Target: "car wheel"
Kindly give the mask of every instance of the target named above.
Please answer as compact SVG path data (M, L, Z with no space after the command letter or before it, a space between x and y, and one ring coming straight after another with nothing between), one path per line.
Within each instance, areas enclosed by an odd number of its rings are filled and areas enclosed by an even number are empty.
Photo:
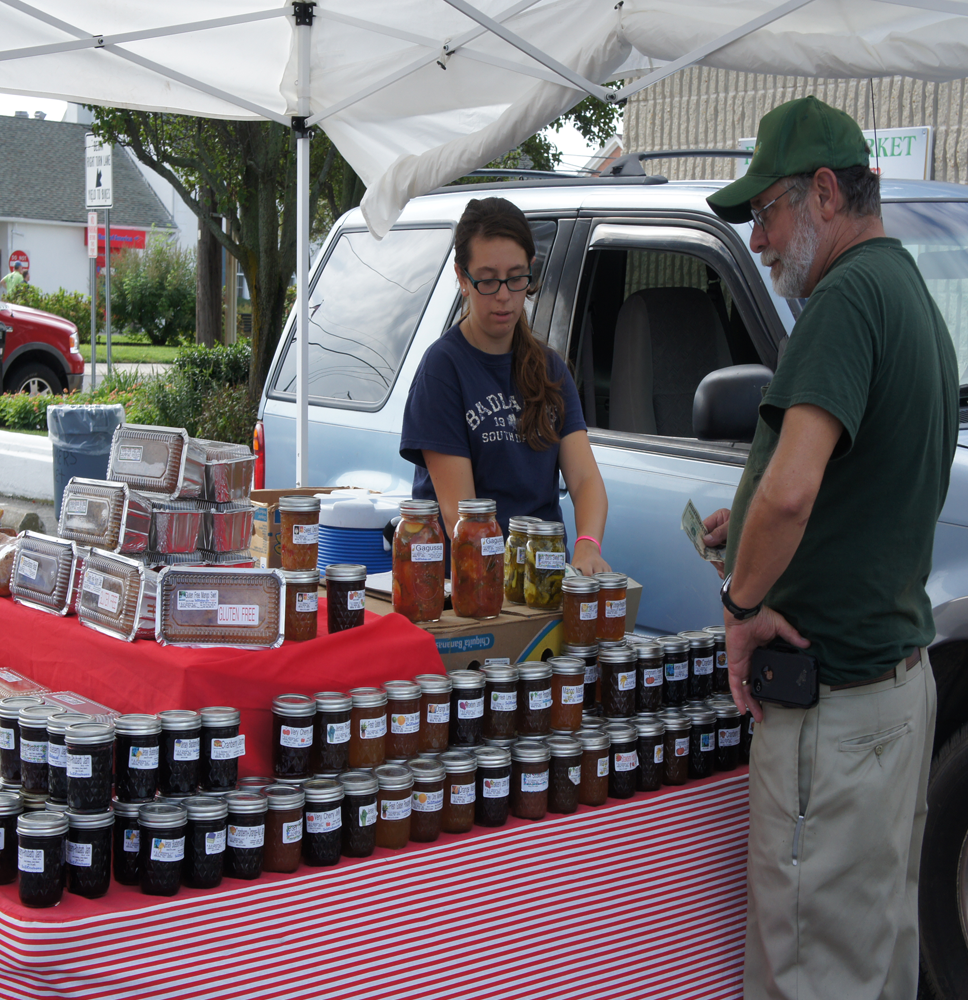
M8 392L17 393L25 392L32 396L49 394L60 395L63 391L63 386L60 379L50 367L39 363L29 363L15 370L7 380Z
M965 1000L968 996L968 726L964 726L949 739L933 761L928 792L928 811L922 855L919 889L919 916L921 940L922 966L938 1000Z

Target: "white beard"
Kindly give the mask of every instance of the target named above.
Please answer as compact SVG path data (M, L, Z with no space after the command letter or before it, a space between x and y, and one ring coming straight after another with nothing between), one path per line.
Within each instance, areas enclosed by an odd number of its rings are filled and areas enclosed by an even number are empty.
M761 255L761 260L764 266L769 266L775 261L780 261L778 268L771 268L771 279L775 290L778 295L785 298L805 298L808 278L820 243L820 237L807 212L797 209L795 213L796 223L793 236L782 256L773 249L766 249Z

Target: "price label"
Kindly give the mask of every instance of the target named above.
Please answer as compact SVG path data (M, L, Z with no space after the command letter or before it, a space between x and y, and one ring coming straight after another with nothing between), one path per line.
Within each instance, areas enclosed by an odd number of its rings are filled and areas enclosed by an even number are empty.
M417 543L410 546L411 561L416 562L443 562L443 557L444 547L443 543Z
M489 556L502 555L504 552L504 540L502 535L487 537L481 539L481 547L482 555Z

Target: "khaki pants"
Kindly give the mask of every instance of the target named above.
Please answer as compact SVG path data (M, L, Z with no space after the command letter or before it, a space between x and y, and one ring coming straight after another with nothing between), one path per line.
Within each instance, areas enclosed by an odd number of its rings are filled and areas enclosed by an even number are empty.
M915 1000L918 976L917 886L936 709L936 689L926 650L922 649L921 662L908 670L901 662L896 678L865 687L834 691L821 684L819 704L806 711L764 704L764 722L755 729L750 769L749 901L744 982L746 1000Z

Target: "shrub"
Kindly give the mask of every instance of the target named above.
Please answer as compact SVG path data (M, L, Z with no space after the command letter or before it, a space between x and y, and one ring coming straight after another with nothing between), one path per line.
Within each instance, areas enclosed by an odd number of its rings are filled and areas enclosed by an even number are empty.
M212 392L206 398L197 426L198 436L215 440L244 444L251 447L253 430L257 414L257 405L250 402L246 385L237 385L226 388L219 392Z
M216 345L215 347L193 346L180 351L173 364L174 370L190 380L194 386L200 387L206 384L229 385L242 385L248 382L251 353L249 341L239 340L236 344L229 346Z
M77 292L69 292L62 288L53 293L47 294L34 285L25 282L18 285L9 296L9 301L44 311L68 320L76 325L82 342L90 343L90 296ZM97 316L97 331L103 330L104 324L103 308Z

